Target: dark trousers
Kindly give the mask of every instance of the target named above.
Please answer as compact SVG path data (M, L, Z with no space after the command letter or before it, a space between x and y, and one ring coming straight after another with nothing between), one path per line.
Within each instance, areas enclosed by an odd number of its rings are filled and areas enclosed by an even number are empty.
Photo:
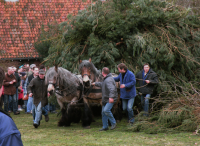
M5 93L4 98L4 111L7 112L8 112L9 100L9 96L10 96L11 101L12 99L12 108L14 109L12 109L14 113L17 112L18 109L17 104L18 100L16 94L13 95L7 95Z

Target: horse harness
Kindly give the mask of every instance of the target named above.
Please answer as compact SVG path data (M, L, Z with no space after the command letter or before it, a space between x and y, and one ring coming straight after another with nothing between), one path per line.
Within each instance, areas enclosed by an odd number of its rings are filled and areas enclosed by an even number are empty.
M83 92L86 99L95 100L103 99L101 98L103 97L99 98L94 99L89 97L89 94L92 93L100 93L103 91L100 89L93 89L93 88L92 84L89 88L85 88L84 86L83 91ZM82 78L85 76L89 76L88 77L90 80L90 75L86 74L84 74L83 73ZM96 80L96 78L94 78L94 83Z

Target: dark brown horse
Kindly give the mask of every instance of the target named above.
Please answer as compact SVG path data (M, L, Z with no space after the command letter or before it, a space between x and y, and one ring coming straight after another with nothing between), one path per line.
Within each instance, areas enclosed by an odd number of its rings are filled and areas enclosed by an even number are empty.
M102 106L102 95L101 90L99 87L93 86L90 84L93 82L101 82L103 81L103 77L100 70L97 70L97 69L91 61L91 59L87 60L80 61L79 70L82 76L84 89L84 93L83 99L85 104L86 102L88 106L91 103L101 104ZM120 96L118 96L118 100L113 107L112 110L114 116L117 121L120 121L122 117L121 116L121 107ZM116 83L117 85L117 87L119 87L118 83ZM115 76L114 73L113 75ZM88 124L87 126L89 126Z

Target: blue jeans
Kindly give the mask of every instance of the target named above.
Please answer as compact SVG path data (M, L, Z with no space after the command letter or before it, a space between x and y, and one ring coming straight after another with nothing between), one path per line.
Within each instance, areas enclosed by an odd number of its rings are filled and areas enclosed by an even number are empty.
M9 105L8 109L9 111L13 111L13 103L12 96L9 96ZM17 100L16 104L18 108L18 88L16 88L16 95L15 95Z
M45 116L48 115L48 105L44 106L46 107L42 107L42 112L40 119L41 121L42 119L42 114ZM36 105L35 107L34 103L32 103L32 109L33 123L36 117ZM40 103L41 103L41 102L40 101Z
M127 110L128 115L128 119L132 124L134 121L134 117L133 106L135 98L134 96L133 98L127 99L122 99L122 105L123 111Z
M40 119L41 121L42 112L42 108L41 101L36 107L33 103L34 109L33 107L34 111L35 117L34 119L34 123L36 124L39 124Z
M56 110L56 108L54 104L49 103L47 106L48 106L48 111L50 111L51 112Z
M9 100L9 96L12 102L13 112L16 113L18 109L17 104L17 99L18 101L16 94L12 95L6 95L5 93L4 98L4 111L8 112Z
M42 113L44 116L48 115L48 110L49 112L48 107L48 105L44 106L46 107L42 107Z
M31 112L32 108L33 101L33 97L29 97L28 99L27 108L27 112Z
M106 128L108 128L108 119L110 121L111 125L115 125L116 124L116 120L115 120L111 111L112 107L113 107L114 103L106 103L106 105L104 106L102 106L102 121L104 130Z
M17 103L17 107L18 107L18 88L16 88L16 93ZM17 108L17 109L18 109L18 108Z
M148 115L149 111L148 113L149 107L149 99L151 95L152 94L142 94L141 97L141 104L145 113L144 116L148 116ZM145 97L145 98L144 99L144 97Z
M9 95L8 107L8 111L13 111L13 106L12 97Z

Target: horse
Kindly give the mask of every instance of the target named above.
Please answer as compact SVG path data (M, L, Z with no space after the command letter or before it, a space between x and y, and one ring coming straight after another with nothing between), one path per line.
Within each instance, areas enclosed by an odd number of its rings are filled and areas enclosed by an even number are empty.
M80 101L81 103L82 93L82 85L83 85L82 81L81 76L78 76L65 69L61 67L56 67L56 66L48 69L45 76L45 82L48 86L48 88L47 89L50 94L50 95L55 94L57 98L57 101L61 109L62 116L59 122L58 121L58 126L71 126L69 125L73 122L77 123L80 121L82 113L81 114L81 109L74 106L72 105L77 105ZM66 108L65 103L67 103L67 107Z
M84 90L83 94L83 98L84 102L88 104L89 106L89 103L96 103L101 105L102 107L102 93L100 87L94 86L91 85L92 82L101 82L103 81L103 77L100 70L97 70L97 69L91 61L91 57L89 60L80 60L79 65L79 71L81 74L83 82ZM112 109L113 114L117 122L118 122L122 119L121 110L121 106L120 95L119 94L117 102L115 103ZM117 87L119 87L119 85L120 84L116 83ZM116 74L112 74L113 76L117 76Z

